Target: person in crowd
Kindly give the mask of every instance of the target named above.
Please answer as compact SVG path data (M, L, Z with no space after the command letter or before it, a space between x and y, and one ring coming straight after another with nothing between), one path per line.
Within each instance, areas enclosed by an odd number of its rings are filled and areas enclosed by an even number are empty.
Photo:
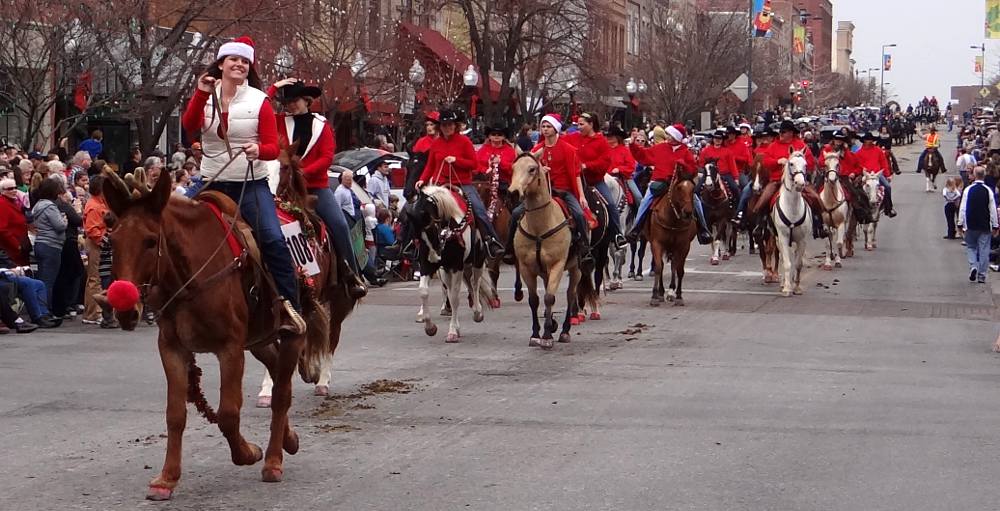
M135 146L130 150L129 158L120 168L119 174L123 177L130 173L134 173L135 169L141 166L142 157L142 153L139 147Z
M375 229L378 223L376 213L376 206L370 203L363 206L362 211L364 216L363 220L365 224L365 245L368 256L366 264L363 270L363 274L371 286L382 287L387 281L377 273L376 262L377 251L375 243Z
M390 185L388 177L391 172L388 162L383 160L377 164L375 170L371 172L366 184L366 191L371 195L372 199L381 205L387 205L390 192Z
M32 323L42 328L56 328L62 324L62 320L51 315L46 303L47 293L45 285L39 280L26 276L24 271L29 268L25 266L8 267L12 261L5 258L0 258L0 270L0 295L7 297L15 295L20 299Z
M86 174L91 165L93 160L88 151L78 151L72 158L70 167L64 171L68 182L73 182L76 174L81 173Z
M956 182L957 178L948 178L945 182L944 189L941 191L945 201L944 208L944 212L946 220L947 232L943 239L956 239L956 218L961 200L962 194Z
M187 154L184 149L183 144L179 143L175 143L173 149L170 159L170 170L179 170L187 160Z
M967 256L970 268L969 282L986 283L991 238L1000 234L996 204L993 192L983 181L985 174L985 167L978 166L973 169L974 182L964 190L958 216L958 226L964 233Z
M528 123L523 123L516 139L516 144L523 153L531 150L535 143L532 139L530 132L532 126Z
M341 174L339 178L340 183L334 192L335 201L344 213L348 223L352 226L357 220L356 211L356 202L359 203L352 189L353 183L353 172L349 170L345 170Z
M85 172L78 172L73 175L73 194L80 202L83 208L91 197L91 195L89 191L90 179L89 175Z
M84 303L85 307L82 320L86 324L95 324L99 321L100 313L99 305L93 298L102 288L98 271L98 267L101 256L101 245L107 232L105 217L110 211L103 194L104 178L101 174L92 179L90 186L91 198L84 207L83 219L84 239L84 248L87 255L86 276L86 283L84 295Z
M378 257L384 260L390 260L398 258L400 248L397 244L397 240L392 227L392 214L385 208L378 208L376 214L377 224L374 231L374 240L376 248L376 253Z
M400 197L395 194L390 194L389 201L388 210L391 216L391 220L394 222L398 219L399 213L399 207Z
M202 173L215 179L208 187L223 192L235 201L240 199L240 214L250 225L261 249L264 261L273 278L285 312L280 330L294 334L302 334L306 326L300 314L301 309L295 267L281 231L273 196L267 181L269 170L264 162L276 159L279 155L277 126L269 97L261 89L260 79L254 64L255 55L254 42L248 37L239 37L220 46L216 60L197 81L197 87L183 114L182 124L190 138L200 138L204 149L201 165ZM234 151L232 161L226 149L229 145ZM219 104L210 98L217 97Z
M24 208L13 180L7 178L0 180L0 247L16 266L25 266L29 264L30 243L28 239L28 227Z
M153 184L158 180L159 176L164 169L163 160L157 156L149 156L143 163L143 167L145 170L147 183Z
M964 186L968 186L969 182L969 173L977 164L976 159L964 147L958 149L959 156L956 161L956 167L962 180Z
M67 226L61 252L61 260L53 291L53 297L49 307L54 314L67 319L75 318L79 311L77 307L82 307L82 292L85 279L86 271L82 261L78 237L83 226L82 207L77 200L67 191L59 196L56 205L60 212L67 218ZM62 180L63 176L57 175L49 178Z
M108 211L104 215L105 230L100 243L100 253L98 267L98 273L100 281L100 291L96 296L92 297L99 305L101 310L101 328L110 329L118 328L119 326L114 316L113 311L106 300L106 292L112 281L112 273L113 253L110 238L110 233L114 230L117 220L115 216L112 212Z
M61 181L54 179L43 179L34 194L35 203L32 209L32 217L36 232L34 250L38 268L36 277L45 284L47 292L46 304L51 304L55 285L62 259L62 247L65 242L68 219L60 210L57 204L61 196L65 191Z
M15 180L17 184L17 187L21 192L28 193L31 177L34 171L34 163L30 160L20 160L18 167L18 171L15 175Z
M93 160L86 173L90 176L96 175L101 173L105 166L107 166L107 161L103 159L97 159Z
M187 190L191 183L190 175L183 169L172 171L173 181L172 187L174 193L184 196L187 194Z
M91 137L80 143L78 149L81 151L86 151L89 155L91 159L97 159L103 152L103 134L101 130L96 129L91 132Z
M404 185L403 194L408 200L412 200L417 191L414 185L425 168L431 147L439 136L436 124L440 117L439 112L435 111L426 114L424 122L425 135L422 136L414 142L409 152L410 158L407 164L407 168L406 181Z

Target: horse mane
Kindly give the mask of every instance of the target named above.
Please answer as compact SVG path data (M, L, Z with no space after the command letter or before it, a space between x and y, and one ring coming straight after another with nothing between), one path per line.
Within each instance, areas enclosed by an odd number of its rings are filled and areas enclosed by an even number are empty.
M434 199L437 205L439 213L443 216L459 221L465 216L452 193L451 189L440 186L428 185L423 188L422 192L426 195Z

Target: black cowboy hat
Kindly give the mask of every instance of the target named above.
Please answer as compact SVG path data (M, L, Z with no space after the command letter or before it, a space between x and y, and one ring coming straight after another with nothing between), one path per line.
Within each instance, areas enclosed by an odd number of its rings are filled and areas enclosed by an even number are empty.
M799 130L794 123L790 120L785 120L780 123L778 132L780 133L790 131L797 134Z
M495 134L499 134L507 138L508 134L506 127L499 125L495 125L487 128L485 134L488 136Z
M317 98L322 95L322 91L319 87L313 86L307 86L302 80L293 82L278 89L278 95L277 97L280 102L288 102L302 97Z
M777 134L769 127L765 127L755 132L751 135L755 138L769 137L773 137Z
M606 134L607 137L615 137L623 140L628 137L626 133L620 126L615 125L610 127Z
M840 131L836 131L831 137L835 140L846 141L849 139L848 138L847 134Z
M739 132L734 126L730 125L726 127L724 131L726 135L730 135L730 134L734 135L739 134Z
M866 132L861 138L862 141L876 141L878 140L878 136L873 132Z
M456 123L461 120L461 116L457 111L450 109L441 109L439 112L439 118L434 121L438 124L450 122L451 123Z
M716 130L712 133L711 138L716 139L722 139L726 138L728 130L726 130L721 128Z

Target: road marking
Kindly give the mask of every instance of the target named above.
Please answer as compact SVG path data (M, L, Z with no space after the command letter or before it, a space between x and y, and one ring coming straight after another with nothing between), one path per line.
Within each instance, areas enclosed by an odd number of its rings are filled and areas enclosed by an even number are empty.
M685 288L684 293L720 294L739 295L779 296L778 291L755 291L735 290L713 289L689 289ZM613 291L612 294L621 293L649 293L651 288L645 287L646 288L626 287ZM418 287L404 287L402 288L391 288L392 291L417 291ZM513 287L501 287L496 290L499 292L514 291Z

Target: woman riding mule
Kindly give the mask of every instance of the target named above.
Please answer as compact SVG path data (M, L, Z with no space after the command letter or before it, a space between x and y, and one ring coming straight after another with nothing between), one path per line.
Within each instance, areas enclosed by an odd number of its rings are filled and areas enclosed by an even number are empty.
M221 45L216 61L197 82L197 88L183 115L183 126L191 138L201 138L203 154L200 171L208 183L205 189L222 192L238 204L241 216L251 227L260 247L263 258L282 300L286 314L281 329L294 334L305 333L305 324L299 313L301 309L295 268L281 231L273 196L268 185L268 169L264 162L279 157L279 148L275 116L267 96L260 88L260 79L254 66L254 43L248 36Z
M333 132L325 118L309 111L312 100L320 96L322 92L319 87L309 86L296 78L287 78L272 85L267 91L270 98L278 98L285 112L277 116L279 140L285 147L295 147L295 155L300 158L301 171L306 180L308 194L316 199L315 210L330 231L330 239L338 255L346 264L347 274L342 276L353 297L362 298L368 291L358 277L360 271L351 243L350 229L343 211L338 205L329 184L327 171L332 163L336 147Z

